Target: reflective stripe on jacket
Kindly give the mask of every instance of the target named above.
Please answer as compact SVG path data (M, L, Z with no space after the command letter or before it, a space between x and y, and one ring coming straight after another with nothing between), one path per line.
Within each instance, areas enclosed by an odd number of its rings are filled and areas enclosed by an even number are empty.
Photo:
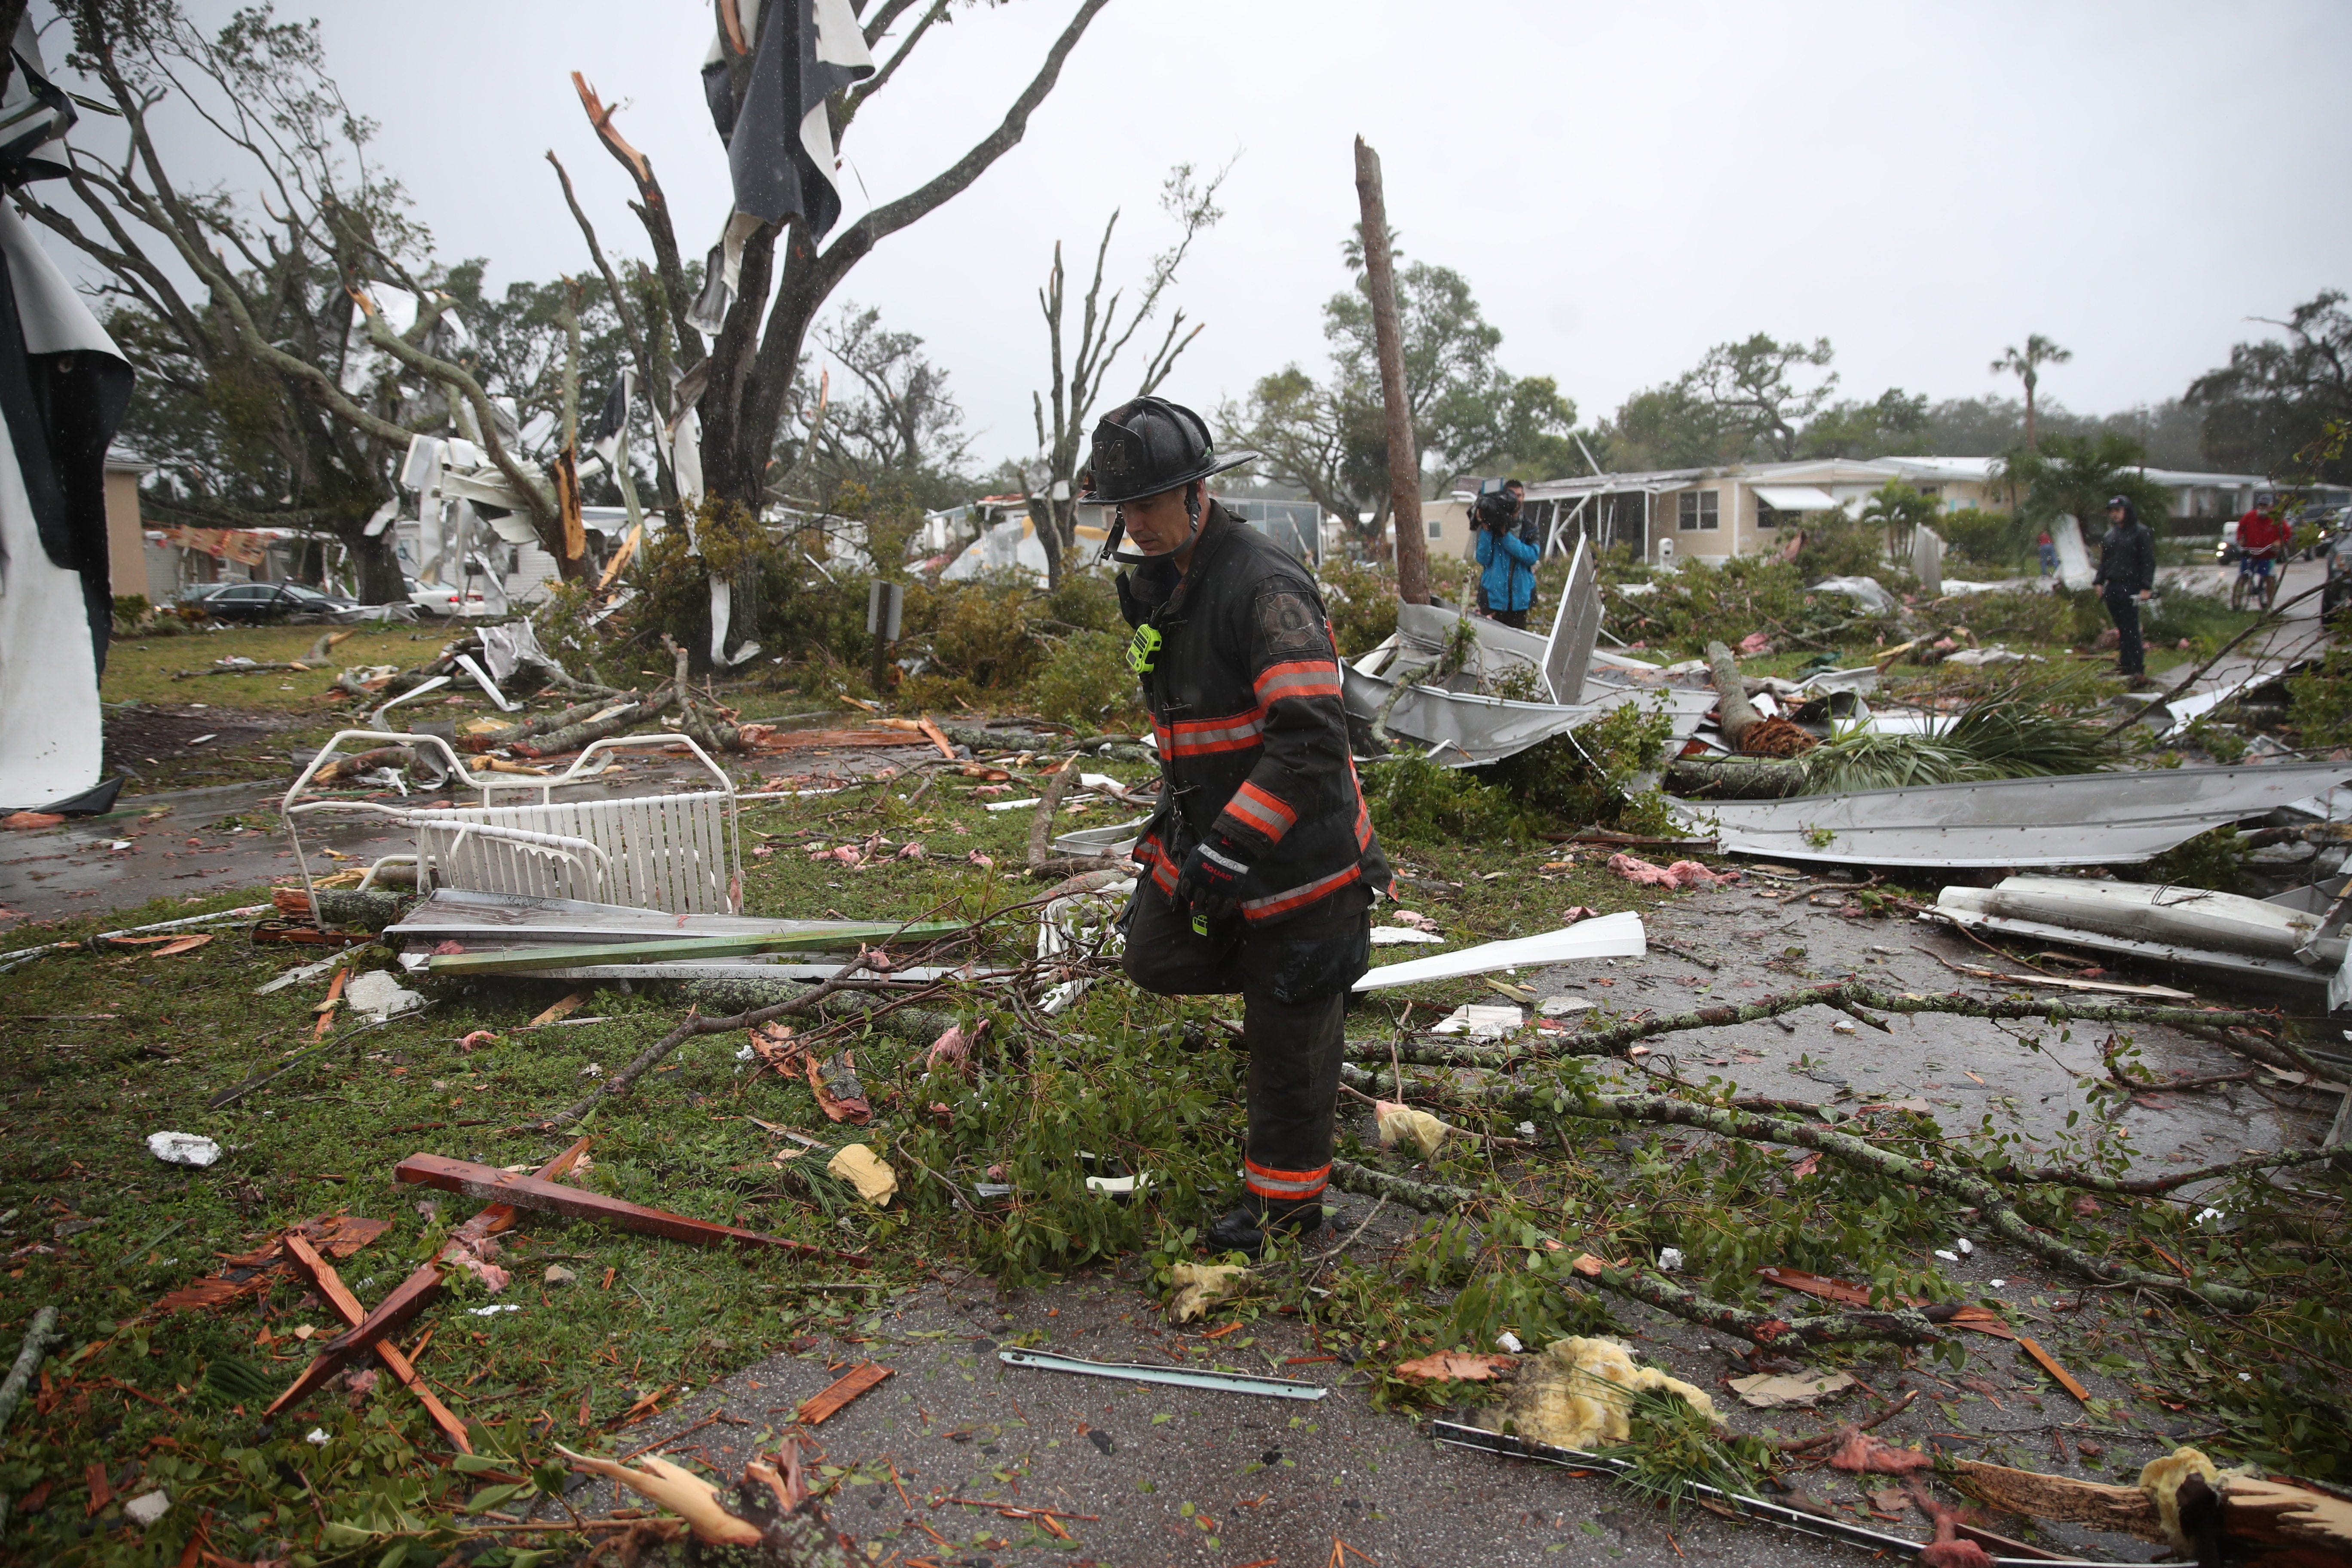
M1212 503L1188 572L1180 579L1171 562L1156 559L1119 578L1121 603L1130 625L1153 624L1164 638L1142 683L1167 784L1134 855L1163 893L1173 893L1179 868L1192 847L1213 830L1255 852L1241 910L1253 925L1296 916L1360 880L1386 894L1392 878L1374 837L1350 756L1339 669L1328 619L1313 578L1293 556Z

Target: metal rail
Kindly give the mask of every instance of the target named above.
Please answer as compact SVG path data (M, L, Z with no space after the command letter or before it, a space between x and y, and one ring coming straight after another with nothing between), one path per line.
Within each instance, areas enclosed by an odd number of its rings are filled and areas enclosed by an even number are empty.
M1686 1489L1689 1495L1716 1501L1747 1517L1813 1536L1916 1560L1927 1544L1829 1517L1695 1482ZM1431 1427L1440 1446L1467 1448L1507 1458L1521 1458L1570 1468L1620 1474L1633 1468L1628 1461L1591 1452L1533 1443L1520 1437L1445 1421L1434 1421ZM2082 1559L1994 1557L1990 1560L2000 1568L2111 1568L2109 1564Z

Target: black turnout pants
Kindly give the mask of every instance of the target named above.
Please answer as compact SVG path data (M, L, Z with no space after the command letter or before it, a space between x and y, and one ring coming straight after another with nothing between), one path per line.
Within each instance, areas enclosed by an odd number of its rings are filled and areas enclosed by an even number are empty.
M2119 672L2125 675L2137 677L2145 673L2145 653L2139 617L2139 605L2134 595L2109 584L2102 591L2105 604L2118 632Z
M1215 923L1202 936L1152 882L1144 879L1129 907L1123 967L1136 985L1164 996L1240 993L1244 998L1244 1045L1248 1053L1245 1184L1250 1193L1267 1202L1290 1203L1319 1197L1329 1177L1348 989L1368 968L1370 893L1351 886L1307 913L1271 928L1248 929L1239 916Z

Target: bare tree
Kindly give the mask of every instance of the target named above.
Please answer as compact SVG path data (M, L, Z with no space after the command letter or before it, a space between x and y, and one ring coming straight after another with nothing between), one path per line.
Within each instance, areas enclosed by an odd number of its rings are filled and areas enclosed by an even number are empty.
M951 474L969 459L971 437L962 429L964 412L947 388L948 372L928 360L920 335L882 329L877 310L845 304L830 324L815 329L816 341L863 390L859 396L832 399L824 420L810 420L809 439L820 447L820 461L869 484L888 474L921 489L923 480Z
M541 540L573 575L587 563L568 552L556 490L501 427L501 413L443 322L452 304L430 262L428 234L409 216L402 188L368 162L373 124L352 111L326 71L316 23L279 24L265 11L239 11L215 35L201 33L170 0L66 5L76 44L69 63L100 89L122 119L126 136L118 159L70 147L66 183L85 210L78 214L26 188L18 194L27 211L99 266L117 323L191 403L208 407L243 447L258 450L278 494L204 486L160 509L186 521L217 527L289 526L329 531L351 550L364 599L392 602L405 592L387 529L368 533L369 520L394 493L390 469L415 435L443 429L453 416L511 484ZM225 192L184 190L170 174L149 116L169 96L247 159L259 186L258 216ZM395 331L384 310L392 293L414 300L414 320Z
M2043 364L2070 363L2073 353L2038 333L2029 335L2022 350L2013 345L2006 348L2002 355L1990 363L1990 374L2016 374L2023 385L2025 407L2024 445L2030 450L2037 447L2036 404L2039 367Z
M683 265L668 204L649 158L622 137L611 110L575 75L583 103L604 144L631 177L639 196L632 205L651 240L661 295L688 377L680 385L701 414L701 467L709 496L756 511L767 496L767 477L777 437L786 419L810 329L824 303L851 270L886 237L914 224L959 195L1024 137L1030 117L1051 92L1066 58L1108 0L1080 0L1073 16L997 126L937 174L906 195L875 206L824 238L801 216L757 225L743 243L739 285L706 358L703 335L691 322L696 299ZM835 144L950 8L950 0L930 0L871 77L833 97L829 109ZM739 7L721 5L721 67L710 75L740 112L760 37L742 32ZM867 47L881 42L919 0L879 0L860 21ZM796 7L765 6L760 26L797 25Z
M1223 216L1213 197L1233 167L1230 162L1203 184L1197 184L1192 164L1177 164L1163 183L1160 205L1178 222L1178 243L1154 258L1142 293L1122 329L1118 318L1123 293L1116 290L1106 304L1100 300L1108 248L1120 214L1115 209L1106 225L1084 303L1076 342L1066 363L1064 321L1066 278L1060 241L1056 241L1048 282L1038 297L1048 331L1051 375L1049 431L1047 396L1033 393L1033 412L1046 473L1045 512L1051 527L1040 530L1051 584L1058 586L1063 572L1063 552L1074 543L1079 452L1089 437L1091 416L1112 366L1139 329L1153 316L1195 237ZM1180 308L1171 313L1166 331L1141 377L1136 396L1149 395L1161 384L1205 322L1183 332L1185 314Z

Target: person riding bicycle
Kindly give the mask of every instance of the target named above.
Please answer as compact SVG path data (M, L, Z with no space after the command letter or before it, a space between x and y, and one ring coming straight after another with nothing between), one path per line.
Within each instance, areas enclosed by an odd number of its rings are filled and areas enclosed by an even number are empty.
M2284 563L2290 530L2272 512L2276 498L2269 491L2257 492L2252 507L2238 521L2236 541L2239 551L2239 576L2231 595L2233 605L2242 603L2250 583L2257 586L2263 609L2270 608L2278 589L2277 564Z

